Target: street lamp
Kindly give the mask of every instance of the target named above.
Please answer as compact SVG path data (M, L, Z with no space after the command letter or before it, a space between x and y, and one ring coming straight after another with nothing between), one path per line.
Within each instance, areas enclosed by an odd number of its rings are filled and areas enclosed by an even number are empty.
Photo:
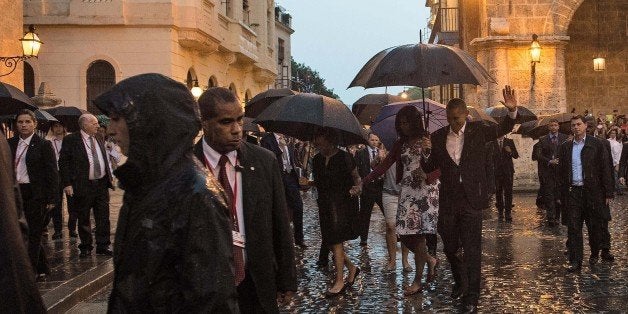
M405 87L403 91L400 95L400 97L404 99L407 99L408 97L408 92L407 94Z
M37 58L40 48L43 43L35 32L35 28L34 25L30 25L27 33L20 40L22 44L23 54L22 56L0 57L0 62L5 63L3 64L11 70L8 73L0 74L0 77L8 75L15 71L16 68L19 61L23 61L32 57Z
M196 79L194 79L194 85L190 90L193 96L198 99L202 94L203 92L202 88L200 88L198 84L198 80Z
M536 63L540 63L541 47L538 41L538 37L535 33L532 36L532 41L529 51L530 49L531 65L531 89L535 88L534 87L535 81L535 67Z

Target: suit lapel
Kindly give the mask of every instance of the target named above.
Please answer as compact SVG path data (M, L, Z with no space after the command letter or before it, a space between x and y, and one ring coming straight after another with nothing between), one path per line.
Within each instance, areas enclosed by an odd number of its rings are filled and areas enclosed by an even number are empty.
M242 186L243 212L245 224L245 228L251 224L254 210L256 208L255 204L256 200L254 199L255 193L247 193L247 191L252 192L255 188L256 184L255 179L259 170L255 168L253 160L251 159L249 147L247 147L247 143L243 142L237 152L237 157L241 167L240 171L242 179Z
M462 165L463 161L467 158L465 158L470 148L468 147L473 144L471 143L470 143L474 133L475 133L474 126L473 128L474 125L469 122L467 122L463 136L464 136L464 141L459 164Z

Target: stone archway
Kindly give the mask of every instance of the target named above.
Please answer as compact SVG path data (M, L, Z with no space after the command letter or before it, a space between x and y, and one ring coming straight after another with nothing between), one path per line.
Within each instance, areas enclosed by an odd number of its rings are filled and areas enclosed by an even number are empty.
M626 60L628 60L628 54L625 48L625 44L628 40L625 32L619 31L625 27L626 14L625 5L615 0L583 0L578 9L574 11L566 32L570 39L565 50L565 75L567 108L568 112L573 108L580 114L587 110L597 116L600 112L610 115L615 108L622 114L628 113L628 105L624 102L628 97L628 73L626 69ZM606 71L594 71L592 59L600 55L606 59Z
M549 11L544 24L543 34L552 35L565 35L575 12L585 0L554 0Z

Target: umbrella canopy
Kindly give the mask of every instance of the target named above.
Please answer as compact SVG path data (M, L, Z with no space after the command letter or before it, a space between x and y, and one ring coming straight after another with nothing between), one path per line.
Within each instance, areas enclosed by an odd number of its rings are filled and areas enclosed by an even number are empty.
M469 121L481 121L485 123L486 124L498 124L498 122L492 117L486 113L482 110L479 110L471 106L467 106L467 107L469 111Z
M527 133L538 125L539 120L531 120L533 121L528 121L520 124L513 132L513 134L519 134L525 137L533 137Z
M383 106L393 103L405 101L403 97L387 94L367 94L356 101L353 105L351 110L358 119L362 124L369 125L373 123L375 119L378 115Z
M35 110L34 113L37 120L37 129L46 132L49 130L51 122L60 122L56 118L49 114L48 112L40 110ZM0 122L6 123L11 128L13 127L16 116L15 114L11 115L4 115L0 116Z
M254 119L249 117L244 117L243 120L243 131L247 132L262 133L261 129L260 129L258 124L254 123Z
M52 115L59 120L60 123L64 125L69 132L75 132L79 130L78 119L83 113L88 113L87 111L71 106L58 106L53 108L45 109L44 110Z
M248 117L255 118L274 101L286 96L291 96L297 93L287 88L283 88L281 89L270 89L260 93L255 96L246 104L245 109L245 116Z
M559 132L567 135L571 134L571 124L570 126L571 119L574 115L570 113L559 113L546 116L539 120L535 126L527 132L522 134L525 136L528 136L534 139L537 139L545 135L549 134L548 126L550 121L554 119L558 120L559 126Z
M396 116L400 109L408 105L416 107L422 115L424 114L423 107L423 101L419 100L414 100L410 101L398 102L383 107L371 126L371 130L376 134L388 149L390 149L398 137L395 128L395 122ZM446 107L438 102L427 99L425 101L425 108L429 111L432 118L428 130L431 133L441 128L448 125L446 117Z
M481 85L487 82L497 83L484 68L472 57L461 49L451 46L419 43L393 47L383 50L370 59L357 74L349 87L362 86L366 88L389 86L411 86L426 87L450 84L466 84Z
M27 95L16 87L9 84L0 82L0 115L13 115L17 114L20 110L24 109L28 109L34 111L38 109Z
M281 133L301 140L308 141L312 140L317 129L323 127L329 127L337 130L340 134L340 143L343 145L366 143L366 135L359 122L356 117L352 114L348 107L338 100L317 94L305 93L298 94L284 97L270 104L253 122L262 126L266 131Z
M499 123L500 123L507 117L509 113L508 109L503 105L498 105L496 106L485 108L485 112L492 117ZM537 120L537 116L531 111L527 108L522 106L517 106L517 121L520 123Z

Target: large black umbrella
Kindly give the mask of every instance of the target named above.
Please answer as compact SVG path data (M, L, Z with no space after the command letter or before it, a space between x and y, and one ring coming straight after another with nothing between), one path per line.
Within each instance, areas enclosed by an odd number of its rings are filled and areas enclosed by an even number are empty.
M253 122L262 126L267 131L281 133L301 140L308 141L312 140L317 129L323 127L329 127L338 131L340 135L340 143L343 145L366 143L366 135L359 122L356 117L352 114L348 107L338 100L317 94L305 93L300 93L295 95L283 97L269 105Z
M548 126L551 120L556 119L559 124L559 132L567 135L571 134L571 124L570 126L571 119L574 115L570 113L558 113L556 114L548 115L539 120L536 126L522 135L528 136L534 139L538 139L542 136L549 134Z
M262 133L262 131L259 127L259 125L253 122L255 120L252 118L248 117L244 117L243 120L243 127L242 125L243 131L247 132Z
M43 110L49 113L56 118L61 122L69 132L75 132L79 130L78 119L83 113L87 113L87 111L71 106L59 106Z
M528 134L528 133L538 125L539 120L531 120L533 121L528 121L520 124L513 132L513 134L519 134L525 137L530 137L535 138Z
M13 115L17 114L20 110L24 109L28 109L34 111L38 109L27 95L19 89L9 84L0 82L0 115Z
M287 96L293 95L296 93L288 88L282 88L280 89L270 89L260 93L255 96L250 100L249 100L245 106L245 116L248 117L254 118L256 117L273 102L278 99Z
M466 84L481 85L487 82L497 83L477 60L459 48L444 45L419 43L393 47L383 50L370 59L357 74L348 87L361 86L367 88L389 86L414 86L425 88L438 85L457 84ZM425 125L429 128L429 113L425 118Z
M492 117L499 123L500 123L508 116L509 112L508 108L503 105L498 105L486 108L485 112ZM533 112L527 108L522 106L517 106L517 122L520 123L537 120L537 116Z
M371 125L375 119L378 115L383 106L393 103L405 101L403 97L387 94L367 94L356 101L353 105L351 110L357 118L360 123L367 125Z
M469 119L467 120L474 121L480 121L484 123L489 125L492 124L497 125L498 123L495 119L486 113L482 110L477 109L472 106L467 106L469 113Z

